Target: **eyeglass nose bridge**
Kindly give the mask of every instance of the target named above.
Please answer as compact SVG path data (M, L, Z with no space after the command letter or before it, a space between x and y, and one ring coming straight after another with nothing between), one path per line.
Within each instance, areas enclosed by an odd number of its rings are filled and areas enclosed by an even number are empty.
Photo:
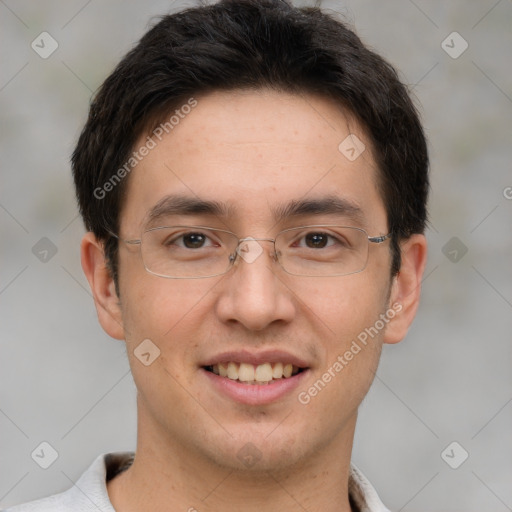
M263 253L263 249L258 242L263 241L273 242L274 248L273 252L271 255L274 261L278 261L278 256L275 245L276 239L272 238L262 238L247 237L239 239L237 245L234 251L230 256L230 263L233 265L239 256L248 263L252 263Z

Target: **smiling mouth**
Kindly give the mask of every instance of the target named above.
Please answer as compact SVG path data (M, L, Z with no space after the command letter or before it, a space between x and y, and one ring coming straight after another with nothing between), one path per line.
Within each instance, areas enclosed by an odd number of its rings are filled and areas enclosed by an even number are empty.
M264 385L284 379L292 377L307 369L305 368L300 368L290 363L285 364L280 362L274 363L266 363L255 365L248 363L239 363L231 361L203 367L205 370L220 376L248 385Z

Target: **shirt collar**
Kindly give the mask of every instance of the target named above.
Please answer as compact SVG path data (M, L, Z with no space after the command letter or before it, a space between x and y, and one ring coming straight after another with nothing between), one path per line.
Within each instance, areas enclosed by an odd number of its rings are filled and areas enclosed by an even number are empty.
M93 463L77 482L76 486L82 494L94 496L94 505L91 501L92 511L115 512L108 496L106 482L130 466L134 458L134 452L115 452L103 454L97 457ZM389 512L380 499L376 491L359 469L351 463L348 489L351 503L356 512Z

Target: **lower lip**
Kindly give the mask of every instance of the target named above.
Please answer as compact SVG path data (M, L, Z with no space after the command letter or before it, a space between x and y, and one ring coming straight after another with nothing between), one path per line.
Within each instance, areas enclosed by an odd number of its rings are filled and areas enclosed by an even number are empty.
M278 400L293 392L308 374L309 370L307 369L289 378L283 378L271 381L267 384L245 384L238 381L223 377L201 368L202 371L210 381L215 388L223 394L240 403L251 405L262 405L269 404Z

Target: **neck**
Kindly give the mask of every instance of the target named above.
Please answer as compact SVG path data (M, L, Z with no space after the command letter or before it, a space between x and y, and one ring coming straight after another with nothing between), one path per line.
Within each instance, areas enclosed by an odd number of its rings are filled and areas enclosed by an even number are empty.
M270 512L288 510L321 510L325 512L350 512L348 489L351 450L356 420L355 416L329 445L318 447L313 456L305 457L291 465L284 463L279 467L258 471L253 468L242 470L238 468L221 466L191 447L170 440L157 428L139 420L136 456L132 466L110 481L107 486L110 499L117 512L176 510L194 512L219 511Z

